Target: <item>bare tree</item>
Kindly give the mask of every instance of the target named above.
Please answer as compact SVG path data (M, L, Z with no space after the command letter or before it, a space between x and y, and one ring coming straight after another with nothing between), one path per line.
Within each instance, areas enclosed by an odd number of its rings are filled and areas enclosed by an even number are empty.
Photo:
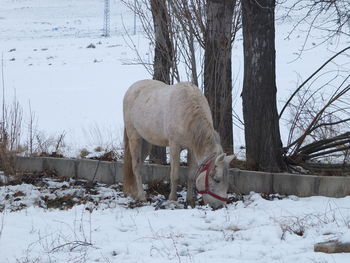
M177 0L173 1L168 1L170 6L171 15L172 15L174 19L173 26L173 30L175 37L181 41L177 42L182 46L176 50L183 59L183 61L186 66L186 70L188 75L188 79L197 86L199 85L198 77L199 73L198 72L197 65L198 61L196 51L197 46L198 48L198 42L195 41L199 39L199 45L202 44L200 35L202 35L203 25L201 16L199 17L195 16L196 11L204 7L204 0L199 0L195 2L194 0L189 1L185 0Z
M291 37L296 30L302 28L305 33L304 41L300 49L299 56L306 49L313 31L317 30L323 34L318 43L312 43L311 47L319 45L336 38L344 36L347 38L350 36L350 0L301 0L287 1L281 1L280 5L285 11L282 17L283 20L288 20L292 19L293 25L288 37Z
M153 75L153 79L162 81L167 84L171 84L170 75L171 68L173 64L173 56L174 52L170 36L171 29L170 28L170 20L168 10L166 5L166 1L160 0L151 0L151 9L153 20L154 25L155 45L154 60L153 67L154 68ZM166 163L166 147L153 146L150 155L150 159L156 162L164 164Z
M124 61L127 64L139 64L145 67L147 71L154 79L158 79L170 84L172 84L175 80L180 81L178 69L179 58L178 57L178 48L180 40L177 39L174 22L175 18L172 18L167 1L139 0L121 0L125 5L136 14L142 27L144 36L149 42L149 50L146 57L139 52L132 38L125 27L126 38L124 38L129 47L134 51L137 56L136 59ZM164 63L165 68L160 67L155 65L155 63ZM164 77L164 73L169 72L170 77Z
M233 153L233 138L232 115L232 77L231 60L232 40L231 42L233 27L233 17L236 1L234 0L208 0L206 10L207 21L204 40L205 48L204 75L204 91L209 103L210 108L213 116L214 127L219 133L221 138L224 151L228 153Z
M153 79L162 81L168 84L172 83L171 82L170 77L170 73L172 65L173 57L173 49L170 37L170 31L171 33L170 24L170 20L167 6L165 1L159 0L151 0L151 9L153 20L154 26L155 44L154 61L153 66L154 70L153 75Z
M170 43L172 48L169 52L165 52L166 48L161 49L165 65L171 65L170 72L170 81L188 80L195 84L200 85L200 79L204 71L204 90L212 109L214 124L222 139L225 151L233 153L232 118L232 109L231 48L237 32L240 28L241 22L240 2L235 0L225 1L220 1L218 6L217 1L199 0L188 0L160 1L152 6L152 1L146 0L137 0L135 4L125 1L128 6L137 13L147 37L157 51L157 34L168 33L170 42L165 37L161 37L166 46ZM148 14L150 10L156 22L152 27ZM150 63L140 60L141 63L150 71ZM159 76L159 71L155 72L157 66L153 64L153 76ZM179 72L178 63L183 63L185 71ZM160 23L167 26L166 30L161 30ZM154 60L155 64L162 56L154 54L158 59ZM201 50L204 50L204 64ZM208 53L206 48L211 49ZM143 57L138 55L139 59Z
M276 102L276 97L275 54L275 0L243 0L242 5L243 39L244 51L244 78L242 95L243 103L243 114L245 126L246 155L247 165L249 169L276 171L284 170L284 163L282 157L283 153L279 127L279 121Z

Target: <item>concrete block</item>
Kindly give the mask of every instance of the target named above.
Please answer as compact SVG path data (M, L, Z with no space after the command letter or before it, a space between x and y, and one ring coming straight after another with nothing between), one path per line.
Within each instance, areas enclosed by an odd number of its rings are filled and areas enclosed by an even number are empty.
M170 165L147 164L146 164L147 163L143 164L141 172L142 172L142 182L146 184L161 180L170 181ZM179 171L179 182L182 186L187 184L188 172L188 167L186 166L180 166ZM118 161L116 164L117 168L116 177L116 181L118 182L122 182L123 180L123 162Z
M16 171L29 172L40 172L44 170L43 163L43 158L37 157L25 157L17 156L15 159L15 169Z
M115 161L117 162L114 162L115 176L115 181L116 183L124 181L123 180L123 162L119 161Z
M273 174L273 188L272 193L276 193L288 195L295 195L301 197L305 197L314 195L318 195L317 186L318 182L317 181L317 176L309 175L288 174L284 173Z
M116 182L116 178L115 174L116 174L115 166L113 162L102 161L92 160L85 160L81 159L83 160L76 160L77 164L77 178L79 179L92 180L103 183L108 184L113 184Z
M156 181L162 180L166 180L169 181L170 179L170 166L159 165L153 164L144 164L142 169L142 173L143 179L142 178L143 183L150 183Z
M49 170L53 170L56 172L58 176L62 177L71 178L76 178L76 160L72 159L54 158L49 157L45 157L41 159L43 160L43 165L44 169Z
M330 176L321 176L317 177L317 185L316 183L317 191L317 195L332 197L343 197L349 195L350 195L350 177Z
M254 171L241 170L237 169L230 169L229 174L229 190L236 193L247 194L252 191L262 193L272 193L272 177L273 177L271 173L267 173Z

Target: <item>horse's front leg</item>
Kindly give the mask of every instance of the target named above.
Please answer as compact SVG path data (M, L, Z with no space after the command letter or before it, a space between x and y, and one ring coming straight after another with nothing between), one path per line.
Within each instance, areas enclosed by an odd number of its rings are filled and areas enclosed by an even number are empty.
M190 150L188 150L187 159L188 166L187 189L187 194L186 198L187 204L191 206L193 209L195 206L196 197L195 192L195 180L196 180L195 176L196 162L193 155Z
M170 174L171 186L171 191L169 196L169 200L173 200L176 201L177 199L177 188L179 181L179 177L180 157L180 148L177 144L173 143L170 143L170 160L171 170Z

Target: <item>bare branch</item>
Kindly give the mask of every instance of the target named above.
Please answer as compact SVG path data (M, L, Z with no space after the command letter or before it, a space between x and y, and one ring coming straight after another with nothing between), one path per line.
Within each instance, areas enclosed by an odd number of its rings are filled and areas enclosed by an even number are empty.
M320 67L303 82L294 92L287 101L281 111L279 115L279 118L282 118L281 117L288 105L294 97L305 85L311 79L319 72L330 62L338 56L343 53L349 49L350 49L350 46L347 47L337 53L329 59Z

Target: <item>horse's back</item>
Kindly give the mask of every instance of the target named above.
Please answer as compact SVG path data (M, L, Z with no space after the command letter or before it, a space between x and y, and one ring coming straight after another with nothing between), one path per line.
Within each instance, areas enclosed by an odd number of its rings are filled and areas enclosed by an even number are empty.
M124 97L124 102L130 103L136 100L138 96L150 96L157 97L161 100L164 101L165 98L170 98L173 100L179 98L182 94L182 97L187 98L188 93L193 93L197 95L197 96L201 94L199 90L196 86L189 82L180 82L174 85L168 85L163 82L156 80L140 80L129 87ZM166 97L159 97L161 95Z
M187 125L194 111L199 109L210 123L211 121L211 116L208 104L204 96L195 85L187 82L181 82L174 85L168 85L162 82L154 80L143 80L137 82L130 87L124 97L124 117L125 125L134 128L144 138L153 144L165 146L169 144L169 138L184 140Z
M175 110L180 106L187 106L185 104L191 104L196 97L202 96L198 88L194 85L188 82L181 82L174 85L168 85L163 82L155 80L142 80L133 84L127 91L124 97L123 106L125 111L131 110L136 104L139 111L144 110L148 112L152 109L154 114L159 114L167 110L171 105L176 107L172 109Z
M151 92L160 88L163 88L168 85L163 82L155 80L140 80L131 85L127 91L124 97L124 101L125 100L129 98L133 100L141 93L147 93Z

